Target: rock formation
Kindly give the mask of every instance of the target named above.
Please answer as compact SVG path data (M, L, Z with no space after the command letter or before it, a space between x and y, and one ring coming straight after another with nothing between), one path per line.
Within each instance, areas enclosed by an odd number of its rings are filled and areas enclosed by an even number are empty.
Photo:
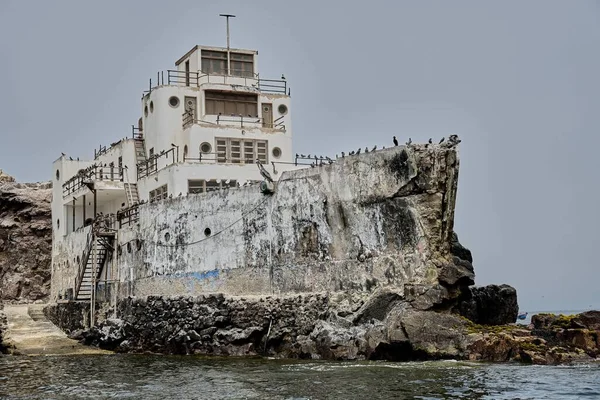
M46 299L50 289L50 271L52 238L50 201L51 197L51 188L50 183L32 183L28 184L16 183L14 179L0 171L0 301L30 301Z
M7 329L8 328L6 315L3 311L3 305L1 301L0 304L0 353L7 353L8 351L7 347L4 342L4 336Z

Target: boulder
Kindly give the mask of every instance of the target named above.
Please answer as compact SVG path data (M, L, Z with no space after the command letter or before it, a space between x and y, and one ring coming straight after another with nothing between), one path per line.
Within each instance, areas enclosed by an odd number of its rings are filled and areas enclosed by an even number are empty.
M518 309L517 294L515 289L508 285L489 285L484 287L473 287L463 290L463 296L459 302L458 307L458 313L475 323L485 325L497 325L510 324L516 321L518 313Z

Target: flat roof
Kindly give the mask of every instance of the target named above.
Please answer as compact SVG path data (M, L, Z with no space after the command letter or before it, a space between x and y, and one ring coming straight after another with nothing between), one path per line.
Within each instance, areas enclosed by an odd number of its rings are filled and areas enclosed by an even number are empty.
M194 52L199 49L201 50L222 51L227 51L227 47L204 46L200 45L196 45L175 62L176 67L187 58ZM230 52L233 52L247 54L258 54L257 50L244 49L230 48Z

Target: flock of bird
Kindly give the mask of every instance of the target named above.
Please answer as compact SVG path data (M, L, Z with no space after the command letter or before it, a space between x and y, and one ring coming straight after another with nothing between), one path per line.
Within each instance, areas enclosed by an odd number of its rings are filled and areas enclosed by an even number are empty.
M296 153L296 164L298 159L311 160L314 158L314 161L310 164L313 168L317 166L321 166L326 163L331 164L335 161L329 157L320 156L308 154L308 155ZM461 142L457 135L454 134L449 136L448 141L444 137L439 141L439 145L446 143L448 147L453 147ZM370 151L368 146L364 148L364 153L375 152L379 146L375 145ZM359 155L363 149L359 148L358 150L349 152L347 156ZM398 147L399 143L395 135L393 137L393 145ZM346 157L346 153L341 151L341 156L335 155L335 159ZM411 138L404 144L408 147L412 146L413 143ZM425 145L425 148L434 143L431 137ZM381 149L385 149L384 145Z

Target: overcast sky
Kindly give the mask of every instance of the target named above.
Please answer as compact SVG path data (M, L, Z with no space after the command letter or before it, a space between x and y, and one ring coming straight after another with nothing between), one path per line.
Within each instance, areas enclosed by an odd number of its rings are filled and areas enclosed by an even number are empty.
M473 251L477 284L506 283L516 286L522 311L600 308L600 272L597 253L600 247L599 127L600 109L600 3L596 1L340 1L84 1L0 0L0 168L24 182L51 179L51 163L63 152L75 157L93 157L93 148L127 136L141 114L140 95L157 71L172 68L176 60L196 44L225 46L225 24L219 13L237 14L231 25L232 47L259 49L260 76L278 78L284 72L291 87L295 152L333 154L371 145L390 145L392 135L419 142L456 133L461 137L461 166L455 228L463 244Z

